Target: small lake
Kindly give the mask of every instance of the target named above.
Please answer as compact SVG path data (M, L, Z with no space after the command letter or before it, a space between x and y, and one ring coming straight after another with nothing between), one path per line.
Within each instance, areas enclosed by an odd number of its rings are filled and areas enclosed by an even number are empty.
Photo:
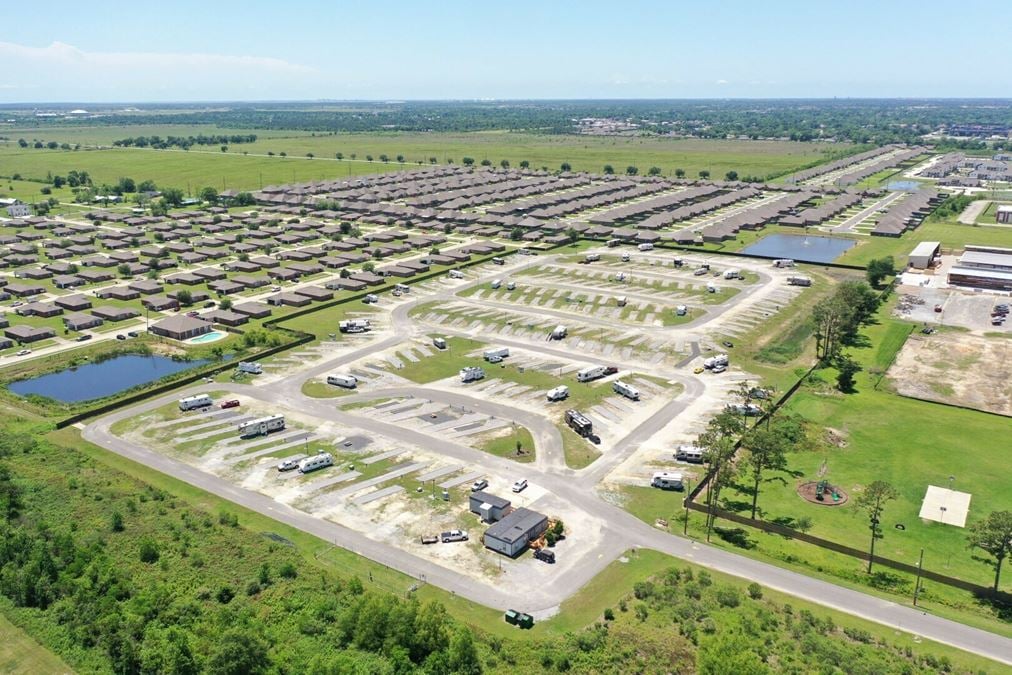
M138 385L149 383L171 374L190 369L206 364L208 360L177 361L164 356L152 355L127 355L115 356L99 363L93 363L11 383L8 389L21 396L33 394L44 396L66 403L75 403L109 396Z
M819 263L831 262L857 243L853 240L835 237L771 234L743 249L743 253L773 258L789 258L799 261Z

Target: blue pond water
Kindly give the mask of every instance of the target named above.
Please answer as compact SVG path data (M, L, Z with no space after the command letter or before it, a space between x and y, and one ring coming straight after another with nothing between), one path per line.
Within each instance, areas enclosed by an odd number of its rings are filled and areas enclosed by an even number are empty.
M15 382L9 385L10 390L21 396L32 394L44 396L63 402L72 403L95 399L115 394L135 386L151 382L171 374L203 365L207 360L176 361L164 356L122 355L103 361Z
M853 240L833 237L773 234L767 236L743 249L743 253L773 258L788 258L800 261L820 263L825 262L831 262L857 243Z

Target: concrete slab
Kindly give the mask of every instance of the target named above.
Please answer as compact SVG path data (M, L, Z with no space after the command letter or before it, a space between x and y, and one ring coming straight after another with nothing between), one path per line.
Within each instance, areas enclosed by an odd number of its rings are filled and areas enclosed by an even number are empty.
M427 472L418 476L418 480L421 481L432 480L458 471L463 467L460 465L447 465L449 466L440 467Z
M472 482L484 475L484 472L478 471L472 471L447 480L439 484L439 487L445 489L452 488L467 482Z
M402 486L397 485L384 488L359 497L353 500L353 503L357 505L363 505L392 495L403 491L405 489Z

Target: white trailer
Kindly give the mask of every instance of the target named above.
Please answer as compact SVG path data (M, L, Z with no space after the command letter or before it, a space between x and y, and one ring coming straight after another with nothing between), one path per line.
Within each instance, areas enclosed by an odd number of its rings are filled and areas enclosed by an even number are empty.
M585 256L585 261L589 263L590 262L595 262L600 260L600 253L587 253Z
M503 282L499 279L494 279L490 284L491 289L495 290L500 288Z
M371 324L369 319L360 318L358 319L343 320L339 322L339 329L341 333L360 333L369 331L371 328Z
M299 461L298 468L300 472L304 474L320 469L332 466L334 464L332 454L324 452L314 456L305 458Z
M187 411L207 407L213 405L213 400L207 393L184 398L178 401L180 411Z
M651 486L663 489L676 490L682 490L684 487L684 481L683 474L679 472L672 472L663 471L659 472L655 472L652 477Z
M733 268L724 271L723 276L724 279L741 279L742 277L740 270Z
M779 268L790 268L795 266L795 261L792 259L778 259L773 262L774 267Z
M620 380L616 380L613 384L613 390L617 393L631 400L636 401L640 401L640 393L637 388Z
M812 282L811 278L800 276L792 276L787 278L787 283L794 286L807 287L811 286Z
M255 362L239 362L237 368L238 371L242 373L261 375L263 372L262 364Z
M510 353L509 348L505 347L499 347L490 349L483 352L483 359L491 363L496 363L501 361L505 358L509 357Z
M550 336L550 339L555 340L562 340L567 336L568 332L566 326L562 325L557 325L553 330Z
M752 417L762 415L762 409L757 405L753 403L741 403L739 404L728 404L726 407L727 410L736 414Z
M433 344L437 349L444 350L447 348L447 344L445 338L441 337L433 337Z
M602 365L595 365L577 371L576 377L579 382L587 382L601 378L606 374L607 368Z
M638 250L643 251L649 251L654 249L654 245L651 243L642 243L638 245Z
M268 434L275 431L279 431L285 429L285 419L283 415L273 415L248 421L243 423L238 426L239 436L245 438Z
M687 305L677 305L675 311L677 316L685 316L687 313Z
M729 363L729 359L727 354L718 354L704 360L703 365L705 369L712 369L721 366L726 367Z
M569 395L569 388L563 384L548 391L546 395L547 400L553 402L565 400Z
M485 373L481 367L473 366L471 367L465 367L459 371L459 376L461 383L467 383L484 379Z
M327 383L333 385L349 389L356 389L358 380L355 376L348 374L331 374L327 376Z
M675 456L676 460L694 463L702 463L705 459L705 453L704 449L691 445L681 445L676 449Z
M463 273L459 270L453 269L448 272L448 277L454 279L463 279L464 277Z
M627 297L625 296L620 296L616 297L616 305L619 307L623 307L627 305Z
M708 282L706 288L708 293L716 293L717 289L716 285L711 282Z

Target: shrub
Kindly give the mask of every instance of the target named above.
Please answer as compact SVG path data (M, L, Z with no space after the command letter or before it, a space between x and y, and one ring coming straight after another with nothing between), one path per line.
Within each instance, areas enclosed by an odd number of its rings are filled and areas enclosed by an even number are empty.
M609 607L604 610L603 616L605 621L612 621L615 619L615 615L613 609Z
M111 516L111 528L113 532L122 532L124 529L124 523L122 514L117 511L114 511Z
M754 582L750 583L747 590L750 598L754 600L758 600L762 598L763 594L761 586Z
M235 597L235 591L230 587L226 585L219 589L215 596L219 603L223 604L227 604Z
M289 562L284 562L280 567L278 573L282 578L289 579L293 579L297 577L297 571L294 565Z
M143 539L140 545L139 554L140 561L148 564L152 564L158 561L160 554L157 546L151 539Z
M731 586L724 586L717 589L716 594L717 601L721 606L733 608L739 606L740 602L740 595L737 589Z

